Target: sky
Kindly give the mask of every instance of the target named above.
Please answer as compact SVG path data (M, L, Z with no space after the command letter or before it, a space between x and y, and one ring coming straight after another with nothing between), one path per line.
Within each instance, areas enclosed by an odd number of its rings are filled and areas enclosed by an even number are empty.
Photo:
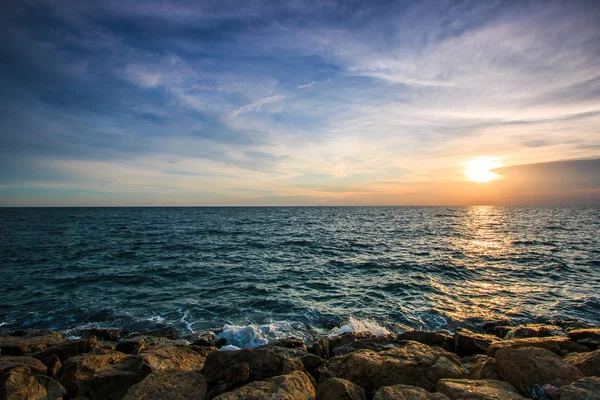
M472 205L477 204L600 205L600 2L596 1L249 1L16 0L3 5L0 21L0 206L227 205ZM474 160L487 160L496 179L486 182L473 181L465 171Z

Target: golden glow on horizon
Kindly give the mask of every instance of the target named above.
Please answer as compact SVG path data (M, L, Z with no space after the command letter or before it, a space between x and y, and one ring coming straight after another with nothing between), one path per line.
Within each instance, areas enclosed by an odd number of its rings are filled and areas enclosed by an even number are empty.
M469 180L480 183L486 183L499 178L500 176L490 171L491 170L503 166L493 158L489 157L479 157L463 164L466 166L465 174Z

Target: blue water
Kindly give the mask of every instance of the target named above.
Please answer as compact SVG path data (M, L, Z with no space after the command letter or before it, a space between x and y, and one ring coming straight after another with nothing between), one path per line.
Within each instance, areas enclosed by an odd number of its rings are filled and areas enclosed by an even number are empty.
M410 328L450 330L460 325L475 327L487 319L508 318L521 322L539 321L545 318L577 318L600 324L600 208L456 207L319 207L301 208L0 208L0 331L21 328L67 329L83 325L118 326L134 330L173 325L185 333L225 327L248 342L292 334L310 339L351 322L395 330Z

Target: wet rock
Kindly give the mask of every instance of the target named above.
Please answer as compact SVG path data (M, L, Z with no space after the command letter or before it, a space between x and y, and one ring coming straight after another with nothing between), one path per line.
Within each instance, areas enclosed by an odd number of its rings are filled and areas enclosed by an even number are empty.
M123 398L123 400L203 400L207 398L207 388L206 381L203 375L194 371L164 370L152 373L136 384L130 387Z
M407 342L405 340L401 340L392 335L385 335L387 336L372 337L361 339L333 348L330 355L332 357L344 355L354 351L366 349L378 352L404 346Z
M498 380L500 379L498 374L495 359L486 355L480 354L464 357L461 361L467 370L467 375L469 379L489 379Z
M514 339L495 342L488 348L487 355L493 357L499 349L508 348L513 348L534 347L548 350L558 355L564 355L570 352L584 352L590 350L586 347L572 341L568 338L558 337L547 337L545 338L536 338Z
M441 393L431 393L421 388L408 385L395 385L393 386L385 386L380 388L373 397L373 400L449 400L447 396Z
M497 380L478 380L456 379L441 379L437 384L437 391L444 394L452 400L524 400L524 397L519 394L516 388L509 383Z
M579 370L550 351L540 348L504 348L498 350L495 355L499 376L505 381L510 383L518 389L520 393L526 396L531 395L533 385L538 384L550 384L559 387L568 384L584 376Z
M331 356L336 348L361 340L376 337L369 332L348 332L343 334L335 336L328 337L329 355Z
M116 351L117 342L107 341L98 341L98 345L99 345L101 349L106 350Z
M576 381L569 385L564 386L560 388L560 400L600 400L600 377L587 377Z
M306 351L301 348L284 348L278 347L277 352L282 355L289 358L298 360L303 363L304 368L311 376L316 377L316 370L325 362L322 358L314 354L310 353Z
M23 365L9 370L0 375L0 397L4 400L21 400L25 399L32 400L56 400L60 399L66 394L66 390L57 382L46 376L38 376L34 375L28 366Z
M52 354L45 360L46 364L48 376L53 377L51 378L56 378L59 371L62 365L61 361L60 360L57 355L53 354Z
M559 388L549 384L544 384L542 387L549 398L551 400L559 400L560 396L560 392Z
M0 336L0 351L3 356L18 356L29 353L40 351L46 348L57 344L66 340L64 336L56 332L45 330L34 330L30 331L16 331L12 332L8 335Z
M262 381L256 381L248 384L242 387L216 397L214 400L311 400L316 399L316 392L314 384L311 378L305 373L301 371L295 371L288 374L280 376L276 376Z
M566 337L567 335L560 326L554 325L532 324L527 325L523 325L512 328L504 337L506 339L533 338L531 337Z
M170 346L160 346L142 352L138 355L147 365L153 371L175 369L183 371L199 371L203 368L206 357L199 353L188 347Z
M600 376L600 350L590 352L582 353L571 353L564 357L564 361L576 367L582 372L584 376Z
M289 338L284 338L276 340L272 342L269 342L268 346L273 346L287 348L300 348L304 350L306 350L306 345L304 341L302 339L298 338L291 337Z
M514 323L510 320L499 320L495 321L489 321L482 325L482 328L485 333L494 335L500 338L504 338L509 331L514 327Z
M369 350L361 350L331 359L318 369L320 381L335 377L349 380L359 385L368 393L372 393L382 386L391 386L399 384L406 384L421 387L430 391L435 390L435 385L438 379L445 378L464 378L466 374L459 358L454 354L437 347L432 347L413 341L406 341L403 347L380 352L376 352Z
M140 333L134 333L129 336L142 336L158 338L164 338L172 340L178 339L182 335L176 328L172 327L166 327L164 328L144 331Z
M531 398L534 400L550 400L544 389L541 385L537 384L535 384L532 389Z
M90 389L87 395L91 400L120 400L126 393L129 388L142 380L152 372L151 368L145 363L143 359L137 356L128 356L123 358L116 363L96 371L93 376L90 383Z
M311 345L307 348L307 351L318 356L322 358L329 358L330 351L329 346L329 342L328 338L321 338L321 339Z
M89 338L93 336L96 337L98 341L103 341L116 342L120 340L126 336L128 332L119 328L78 328L70 332L72 335L81 337L82 338Z
M594 325L578 319L564 319L562 320L551 320L547 321L547 324L560 326L567 333L573 330L580 329L597 328Z
M137 354L142 351L153 346L155 346L166 339L162 337L133 336L122 340L116 346L116 350L128 354Z
M316 398L318 400L366 400L365 392L361 387L345 379L333 378L326 380L318 386Z
M416 330L408 331L401 334L397 335L397 339L402 340L410 340L425 344L429 346L437 346L449 351L453 350L454 344L454 339L450 336L437 332L420 331Z
M101 351L101 349L95 337L90 337L90 338L78 340L70 340L49 347L39 352L34 353L30 356L37 358L47 366L52 365L54 358L56 357L62 362L71 357L86 353Z
M29 367L32 372L33 373L41 375L47 375L47 367L39 360L35 358L31 357L23 356L19 357L15 356L0 356L0 374L5 372L11 369L16 367L25 366Z
M475 354L486 354L489 347L493 342L498 340L498 338L492 335L475 333L465 329L458 329L454 335L454 352L461 357L469 356Z
M600 328L588 328L586 329L577 329L569 331L568 335L570 339L579 344L587 347L592 350L599 349L600 343Z
M214 332L205 332L205 333L194 335L190 335L183 338L187 340L193 345L200 347L211 347L215 346L215 342L216 338Z
M67 390L71 396L82 396L86 394L90 387L91 382L95 372L110 365L116 364L118 361L127 356L126 354L118 352L107 352L104 354L85 354L69 358L63 364L58 374L58 380Z

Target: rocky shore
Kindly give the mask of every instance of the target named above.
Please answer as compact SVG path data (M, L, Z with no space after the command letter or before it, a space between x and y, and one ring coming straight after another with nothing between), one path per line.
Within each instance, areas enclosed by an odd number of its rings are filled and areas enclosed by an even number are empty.
M545 324L512 326L508 321L487 322L478 333L461 328L454 333L415 331L377 336L367 332L355 332L325 337L309 345L297 338L281 339L260 347L229 351L223 350L227 340L210 333L182 336L174 328L131 333L109 328L92 328L78 329L66 334L50 331L16 331L0 336L0 399L153 400L187 399L244 400L265 399L296 400L359 400L363 399L458 400L500 399L573 400L600 399L600 328L577 321L550 321Z

